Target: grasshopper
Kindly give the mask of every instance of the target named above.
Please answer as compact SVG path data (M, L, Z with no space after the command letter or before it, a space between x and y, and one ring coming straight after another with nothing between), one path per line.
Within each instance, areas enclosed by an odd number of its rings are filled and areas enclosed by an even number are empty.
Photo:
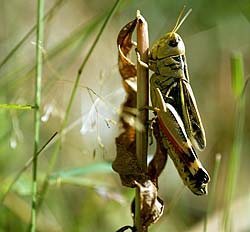
M151 102L154 109L156 109L157 121L159 124L162 145L167 149L169 155L173 161L185 185L196 195L202 195L207 193L207 185L210 179L208 174L199 160L193 147L200 150L204 149L206 145L205 132L201 120L194 95L190 85L185 53L185 46L183 41L180 36L176 32L191 11L191 9L183 18L180 23L181 13L173 30L165 35L154 43L149 53L149 64L143 64L139 61L142 65L146 66L154 72L150 80L150 86Z

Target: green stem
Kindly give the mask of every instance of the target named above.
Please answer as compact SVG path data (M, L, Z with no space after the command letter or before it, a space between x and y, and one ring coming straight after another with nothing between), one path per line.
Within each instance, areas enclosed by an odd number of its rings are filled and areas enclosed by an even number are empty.
M223 219L223 231L231 231L231 224L232 220L231 215L231 206L234 198L236 187L237 179L239 171L241 150L243 138L244 119L245 111L244 86L243 60L241 54L236 53L233 56L231 61L232 71L233 86L234 94L236 98L236 113L234 133L234 139L232 148L229 159L228 172L225 195L225 203Z
M37 29L36 52L36 69L35 92L35 99L34 122L34 143L33 164L33 168L32 191L32 203L31 224L31 231L34 232L36 231L36 218L37 196L37 155L39 147L40 122L40 113L41 91L42 69L42 58L43 36L43 28L44 0L38 0L37 3L38 3L37 8Z

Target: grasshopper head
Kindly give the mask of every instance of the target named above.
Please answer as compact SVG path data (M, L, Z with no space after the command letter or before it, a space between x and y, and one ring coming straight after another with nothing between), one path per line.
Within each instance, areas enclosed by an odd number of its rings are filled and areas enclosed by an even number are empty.
M185 47L183 41L180 36L176 33L172 32L168 32L170 33L165 34L152 48L151 52L153 59L160 59L172 56L175 56L185 54Z
M191 12L191 8L182 19L181 19L183 12L184 14L185 7L185 5L183 9L184 10L182 10L172 31L166 34L158 41L154 44L150 52L151 54L151 59L154 60L166 58L171 56L175 56L182 55L185 53L185 47L183 41L180 36L176 33L179 28Z

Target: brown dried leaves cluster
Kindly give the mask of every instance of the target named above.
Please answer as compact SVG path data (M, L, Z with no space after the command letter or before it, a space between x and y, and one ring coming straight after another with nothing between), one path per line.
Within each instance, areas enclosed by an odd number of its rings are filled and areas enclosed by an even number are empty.
M129 187L136 187L135 181L142 182L144 178L146 180L145 174L142 171L138 164L136 156L136 144L135 140L136 136L136 131L133 122L135 122L136 114L136 68L129 58L130 52L133 46L132 39L132 34L136 26L137 20L134 20L126 25L120 32L117 39L118 53L119 51L118 62L119 70L122 77L122 82L125 90L127 94L126 99L122 106L120 119L122 126L124 130L116 139L117 156L113 163L112 167L115 171L119 173L121 180L123 185Z
M143 227L146 228L152 223L156 222L162 214L164 206L162 201L158 196L158 178L166 163L167 159L167 151L157 142L157 148L154 156L148 167L148 173L143 172L138 163L136 155L136 129L140 128L140 123L136 121L136 116L137 112L136 107L136 92L137 88L136 71L136 67L130 59L130 53L134 45L132 41L132 34L138 22L138 18L136 18L121 29L117 39L118 53L119 51L118 62L119 70L122 77L122 82L127 95L126 99L122 106L120 120L122 124L123 131L116 139L117 156L113 163L112 167L120 176L121 181L124 186L133 188L137 186L140 190L141 204L141 218ZM158 131L159 131L158 124L154 122L153 129L156 140L160 142Z

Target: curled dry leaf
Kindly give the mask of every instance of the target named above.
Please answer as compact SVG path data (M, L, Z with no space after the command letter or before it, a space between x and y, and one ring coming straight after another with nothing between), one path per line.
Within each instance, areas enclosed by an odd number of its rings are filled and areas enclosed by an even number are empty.
M123 83L125 91L132 96L128 96L128 98L133 97L134 93L136 93L135 88L137 80L135 77L136 77L136 67L134 63L130 60L130 52L134 44L132 41L132 35L137 23L137 19L134 20L130 22L122 28L118 35L117 41L118 51L118 63L119 71L123 79Z
M123 79L125 80L129 78L137 76L136 75L136 68L135 66L130 59L130 52L134 44L132 41L132 34L135 28L137 23L137 19L134 20L130 22L122 28L118 35L117 41L118 51L119 56L118 57L118 64L120 73Z
M129 187L135 187L135 180L140 181L145 178L145 174L143 174L138 164L136 156L135 128L130 121L135 121L136 114L130 109L136 109L136 87L137 83L136 74L136 69L135 65L131 62L130 57L130 52L133 46L132 38L132 34L136 26L137 18L123 27L118 35L117 41L118 51L118 62L119 70L121 75L124 88L127 94L126 99L122 106L121 118L120 119L122 126L124 130L116 139L116 143L117 155L112 165L113 169L119 174L123 185Z
M127 129L127 135L135 141L134 135L135 137L135 130L131 128L133 126L129 122L129 118L134 119L135 115L125 109L132 108L136 108L136 94L137 84L136 71L136 67L130 59L130 52L133 46L132 38L132 34L136 26L137 18L124 26L121 30L118 35L117 41L118 51L118 64L120 73L122 77L122 82L127 95L126 99L122 107L121 117L121 121L126 132Z
M152 181L148 180L141 184L136 182L136 184L139 188L140 189L141 209L141 219L144 230L149 227L152 223L156 223L159 218L160 218L162 214L164 209L164 205L162 200L158 197L157 190L156 186L154 185ZM135 206L133 201L132 206L132 213L134 216L134 208Z

